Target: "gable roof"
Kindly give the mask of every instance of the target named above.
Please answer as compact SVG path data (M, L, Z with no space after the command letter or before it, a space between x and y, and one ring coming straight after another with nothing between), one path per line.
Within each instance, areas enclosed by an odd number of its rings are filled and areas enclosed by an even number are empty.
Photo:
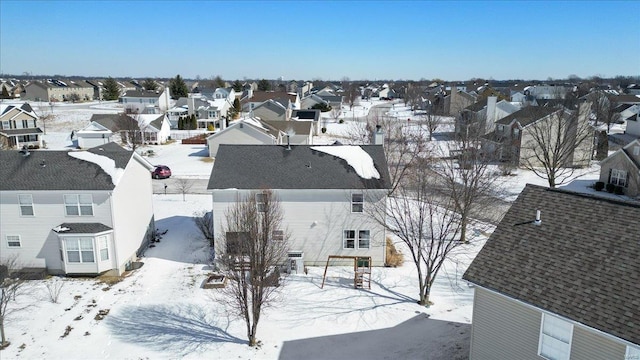
M159 98L161 94L161 92L142 90L144 91L134 90L127 90L125 94L120 97L122 98L126 97L145 98Z
M39 190L111 190L115 187L109 174L98 165L92 162L79 159L69 155L70 151L40 150L31 151L27 157L17 150L1 150L0 155L0 191ZM117 168L125 169L134 152L126 150L114 143L108 143L85 151L113 159Z
M321 111L318 109L310 109L306 110L293 110L292 113L292 118L296 118L303 120L310 120L317 121L320 119L320 115Z
M313 122L309 121L294 121L272 120L262 120L263 123L272 128L278 131L280 131L286 134L290 129L296 135L310 135Z
M277 92L273 91L254 91L252 97L243 101L250 102L263 102L272 99L280 99L285 98L291 101L291 102L295 102L297 95L288 93L289 92L281 91Z
M640 344L640 248L640 204L547 188L528 184L513 204L462 277L468 281L547 311L551 312L636 344ZM533 225L537 210L541 210L541 225Z
M93 114L89 120L91 122L95 122L100 125L108 129L113 132L118 131L117 119L121 116L128 116L125 114Z
M291 145L289 151L286 145L233 145L221 144L218 150L215 163L209 180L208 189L262 189L266 188L273 189L387 189L391 183L383 148L379 145L366 145L360 146L371 158L375 167L380 175L380 179L365 179L359 176L346 161L338 157L312 149L320 146L298 145Z
M507 125L511 124L513 121L517 121L522 127L529 125L559 110L560 109L549 107L544 107L530 106L519 110L503 118L496 121L496 124Z
M286 113L286 107L274 100L271 100L271 99L264 102L253 108L254 114L257 110L259 112L260 109L267 109L275 113L280 116L285 115Z

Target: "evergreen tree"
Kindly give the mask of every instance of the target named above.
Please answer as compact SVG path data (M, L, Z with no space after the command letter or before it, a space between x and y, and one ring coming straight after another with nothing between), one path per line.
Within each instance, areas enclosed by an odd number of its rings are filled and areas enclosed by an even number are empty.
M188 89L186 84L180 75L178 74L176 77L170 80L169 84L171 96L174 99L178 99L181 97L187 97L188 95Z
M181 115L181 117L179 117L178 122L178 128L179 130L183 130L184 128L184 119Z
M151 91L155 91L157 88L157 84L153 79L149 78L145 80L142 85L145 90Z
M214 78L214 82L217 88L224 88L226 84L224 80L223 80L219 75Z
M243 87L242 83L238 80L235 80L232 86L235 92L242 92L243 88Z
M195 114L193 114L191 115L190 128L192 130L194 130L198 128L197 123L197 118Z
M267 91L271 90L271 85L269 81L265 79L263 79L258 82L258 90L261 91Z
M120 88L118 84L115 79L114 79L110 77L105 81L104 86L103 99L106 100L116 100L119 98L120 94Z
M3 99L10 99L11 97L6 87L3 86L2 89L2 93L1 91L0 98Z
M241 110L242 112L241 104L239 98L236 97L234 100L233 104L233 108L234 108L236 114L240 114Z

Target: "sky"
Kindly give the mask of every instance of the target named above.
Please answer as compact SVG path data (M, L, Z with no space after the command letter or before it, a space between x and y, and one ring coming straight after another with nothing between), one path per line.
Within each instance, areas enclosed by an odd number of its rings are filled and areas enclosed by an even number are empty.
M413 80L438 78L451 81L475 78L496 79L559 79L574 75L584 77L640 76L640 1L393 1L190 1L23 1L1 0L0 5L0 74L15 74L111 77L173 77L178 74L187 79L221 77L226 80L246 79L323 80Z

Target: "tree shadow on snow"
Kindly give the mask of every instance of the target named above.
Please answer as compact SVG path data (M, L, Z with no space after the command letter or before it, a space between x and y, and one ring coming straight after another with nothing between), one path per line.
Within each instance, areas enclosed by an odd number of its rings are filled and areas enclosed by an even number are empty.
M182 348L182 355L202 350L214 343L227 342L241 344L246 344L247 342L228 333L229 319L217 315L200 306L188 304L163 305L134 306L127 306L112 316L106 317L105 322L113 336L124 342L138 344L156 351L175 351Z
M202 147L193 147L190 149L195 150L195 152L189 153L188 156L193 157L207 157L209 156L209 152L206 146Z

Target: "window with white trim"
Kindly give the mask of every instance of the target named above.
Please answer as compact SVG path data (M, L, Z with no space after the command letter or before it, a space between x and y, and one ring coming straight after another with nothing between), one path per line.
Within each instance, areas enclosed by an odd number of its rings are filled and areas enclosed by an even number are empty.
M100 236L99 238L98 236L98 241L100 253L100 259L101 261L105 261L109 259L108 243L108 239L107 236Z
M21 240L20 235L6 235L7 246L10 248L17 248L21 247Z
M266 194L262 193L258 193L255 195L257 208L258 212L265 212L266 210Z
M10 122L6 120L3 120L2 123L2 129L8 129L12 128L10 126Z
M610 183L619 186L626 187L627 185L627 172L623 170L611 169Z
M633 155L635 156L639 156L640 154L640 146L634 146L633 151Z
M34 216L33 202L32 195L28 194L19 194L18 197L21 215L24 216Z
M343 249L366 249L370 248L370 230L343 230Z
M73 237L71 238L65 238L64 240L68 263L95 263L93 242L93 238L81 237Z
M284 241L284 231L282 230L274 230L272 233L272 240L277 241Z
M356 213L361 213L363 212L364 204L364 197L362 193L354 193L352 194L351 195L351 212Z
M640 360L640 347L627 346L626 350L625 359L626 360Z
M573 325L569 322L548 314L542 314L542 320L540 334L538 354L546 359L553 360L568 360L570 356Z
M92 195L88 194L82 194L78 195L64 195L65 212L67 216L93 216L93 208Z

